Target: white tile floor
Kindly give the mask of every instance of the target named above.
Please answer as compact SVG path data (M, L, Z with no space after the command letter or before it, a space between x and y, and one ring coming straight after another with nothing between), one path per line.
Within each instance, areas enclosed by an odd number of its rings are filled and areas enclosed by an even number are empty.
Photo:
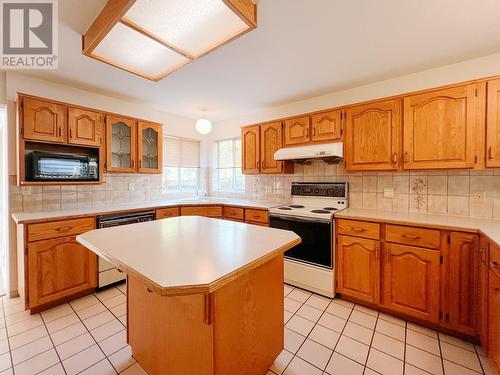
M404 374L408 375L433 374L493 374L480 348L460 340L339 299L329 299L285 285L285 348L267 374L306 375ZM119 374L130 375L146 375L144 371L131 356L130 347L126 345L125 284L34 315L25 312L20 299L2 299L0 315L0 374L33 375L37 374L50 375L68 374L103 375Z

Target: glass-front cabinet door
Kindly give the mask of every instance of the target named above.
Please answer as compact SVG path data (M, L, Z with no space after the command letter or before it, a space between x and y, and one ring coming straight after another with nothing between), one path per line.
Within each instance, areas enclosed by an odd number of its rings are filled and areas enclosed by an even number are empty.
M106 144L107 148L106 153L107 157L106 170L112 172L134 172L137 170L136 161L136 141L137 123L130 119L106 115L106 136L107 140Z
M138 167L138 171L144 173L161 173L162 163L162 126L159 124L139 122L138 127L138 152L139 156Z

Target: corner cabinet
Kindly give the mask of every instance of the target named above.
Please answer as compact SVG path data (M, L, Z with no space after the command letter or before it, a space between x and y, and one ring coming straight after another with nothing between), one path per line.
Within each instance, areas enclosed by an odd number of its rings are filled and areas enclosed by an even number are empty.
M397 170L400 164L401 134L402 115L401 114L401 99L384 101L348 108L345 112L345 141L346 149L345 158L347 171L366 171L389 170Z
M421 94L404 97L404 169L474 168L482 156L479 143L483 142L485 83L478 83L433 91Z
M487 82L487 112L486 135L486 167L500 167L500 78L499 80L495 80Z
M161 173L163 160L162 157L162 129L161 125L157 124L143 122L139 122L138 125L138 172L143 173Z
M274 154L278 149L282 147L283 137L283 127L281 122L273 122L253 126L243 127L241 132L242 146L242 174L272 174L293 173L293 162L275 161Z
M63 105L27 97L23 97L19 99L22 107L22 121L23 137L27 140L56 143L65 143L66 139L67 107Z
M106 170L109 172L136 172L136 150L137 124L134 120L108 115L106 117Z

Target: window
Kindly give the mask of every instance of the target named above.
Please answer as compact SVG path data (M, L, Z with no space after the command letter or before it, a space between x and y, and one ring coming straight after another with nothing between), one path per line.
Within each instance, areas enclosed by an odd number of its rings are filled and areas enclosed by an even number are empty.
M232 139L230 140L217 141L216 145L217 159L216 178L216 190L223 191L245 191L245 183L244 176L241 169L241 139Z
M172 137L165 137L163 142L164 152L163 181L163 192L186 191L196 191L199 185L200 153L200 143L196 141Z

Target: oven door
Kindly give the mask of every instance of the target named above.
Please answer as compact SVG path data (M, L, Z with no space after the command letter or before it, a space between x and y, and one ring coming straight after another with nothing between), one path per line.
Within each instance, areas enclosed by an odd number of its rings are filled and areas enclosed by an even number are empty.
M276 216L270 216L270 226L276 228L290 230L296 233L303 240L300 244L285 252L285 258L326 268L332 269L333 265L332 258L332 222L323 220L305 218Z

